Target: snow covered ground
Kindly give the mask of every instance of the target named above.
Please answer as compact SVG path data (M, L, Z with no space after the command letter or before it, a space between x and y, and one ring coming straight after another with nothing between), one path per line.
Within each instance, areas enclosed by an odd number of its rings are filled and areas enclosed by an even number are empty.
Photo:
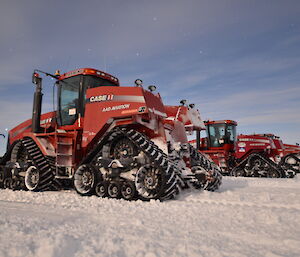
M81 197L72 191L35 193L20 191L0 190L0 256L50 256L116 256L120 257L127 256L147 257L164 256L264 256L268 257L285 256L300 256L300 177L293 179L236 178L223 177L223 185L219 192L206 192L190 191L185 193L176 201L127 202L123 200L103 199L95 197Z

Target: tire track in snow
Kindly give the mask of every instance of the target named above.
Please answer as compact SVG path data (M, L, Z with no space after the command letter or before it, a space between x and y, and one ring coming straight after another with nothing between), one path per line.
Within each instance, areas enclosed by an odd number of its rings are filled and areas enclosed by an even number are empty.
M198 199L190 199L184 204L189 204L187 203L193 204L197 203L204 204L211 204L227 206L233 206L248 207L267 208L273 208L285 210L291 210L300 211L300 205L292 205L273 203L258 203L242 201L236 201L222 200L202 199L196 198Z

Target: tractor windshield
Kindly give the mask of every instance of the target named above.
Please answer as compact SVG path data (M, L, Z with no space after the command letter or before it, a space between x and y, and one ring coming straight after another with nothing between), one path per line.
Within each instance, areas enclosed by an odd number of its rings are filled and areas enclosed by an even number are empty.
M76 75L78 76L73 76L60 81L59 82L58 100L59 124L63 126L64 125L72 125L78 118L78 113L82 117L84 116L85 100L86 90L90 88L94 88L104 86L117 86L119 85L103 78L89 75Z
M236 126L232 124L227 124L223 123L221 124L211 124L207 125L207 130L209 143L210 147L221 147L225 144L233 144L236 140Z
M93 88L103 86L116 86L118 85L108 80L104 79L100 77L90 76L92 75L86 75L85 77L84 75L84 80L83 82L86 89L91 88Z

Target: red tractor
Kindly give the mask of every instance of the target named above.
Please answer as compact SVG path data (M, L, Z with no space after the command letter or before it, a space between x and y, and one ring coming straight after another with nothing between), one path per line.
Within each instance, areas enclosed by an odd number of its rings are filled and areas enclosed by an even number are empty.
M300 172L300 147L297 145L291 145L283 144L280 138L271 134L266 134L238 135L236 138L236 130L237 122L230 120L221 120L217 121L206 121L205 124L207 133L207 137L203 138L197 137L197 139L190 142L196 144L198 141L198 149L209 156L222 170L222 175L247 176L276 177L293 177L296 173Z
M164 106L160 95L154 93L155 87L151 85L147 91L142 86L141 80L136 80L136 87L120 87L118 79L110 74L92 68L82 68L61 75L57 73L53 75L36 69L33 74L33 82L36 87L34 98L32 119L26 121L9 131L8 150L0 162L0 183L4 188L19 189L25 189L33 191L56 190L60 189L68 184L73 184L77 192L82 195L88 195L95 194L101 197L122 198L129 200L136 199L158 199L162 200L174 198L183 188L190 187L203 188L214 191L221 185L221 177L218 169L213 163L203 163L204 159L188 143L185 126L179 121L171 121L167 119L169 107ZM57 110L41 115L42 97L42 79L38 73L42 73L55 79L58 95ZM201 120L191 120L189 125L194 129L201 129ZM195 112L187 107L180 107L188 113Z

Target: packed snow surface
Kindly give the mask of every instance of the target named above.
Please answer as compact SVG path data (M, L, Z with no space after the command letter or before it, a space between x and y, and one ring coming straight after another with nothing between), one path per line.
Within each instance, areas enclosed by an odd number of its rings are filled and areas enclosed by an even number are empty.
M50 256L115 256L119 257L128 256L146 257L165 256L264 256L268 257L285 256L299 256L300 250L300 177L292 179L240 178L223 177L223 185L218 192L189 191L182 194L178 200L162 202L156 201L144 202L140 201L128 202L123 200L101 199L94 196L90 197L81 197L73 191L35 193L22 191L0 190L0 256Z

